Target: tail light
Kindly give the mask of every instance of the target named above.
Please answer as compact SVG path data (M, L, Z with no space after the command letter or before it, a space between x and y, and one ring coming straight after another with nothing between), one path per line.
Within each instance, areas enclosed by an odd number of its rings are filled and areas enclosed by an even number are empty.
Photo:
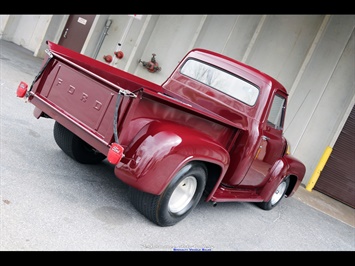
M21 81L17 89L17 97L23 98L26 95L28 86L25 82Z
M115 164L119 163L123 156L123 152L124 150L122 146L117 143L112 143L110 148L108 154L107 158L110 163L114 165L117 165Z

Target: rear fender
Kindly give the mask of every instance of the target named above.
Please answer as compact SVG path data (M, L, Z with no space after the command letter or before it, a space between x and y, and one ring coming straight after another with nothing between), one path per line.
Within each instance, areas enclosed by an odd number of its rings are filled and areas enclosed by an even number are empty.
M219 165L224 173L228 166L230 158L228 152L220 145L211 139L205 134L189 127L169 122L153 121L143 127L130 144L125 150L125 157L115 166L115 173L122 181L135 188L149 193L158 195L162 193L171 180L180 168L188 162L198 160L213 163Z
M287 163L288 167L287 175L291 177L290 184L288 189L286 193L287 196L290 197L296 192L303 179L305 175L306 169L305 165L300 161L291 155L287 155L283 157L286 163Z
M289 187L285 194L290 198L298 188L302 181L304 177L306 169L303 163L298 160L290 155L285 155L284 157L277 161L271 169L269 175L267 182L260 192L260 195L263 201L269 201L280 183L287 175L291 178Z

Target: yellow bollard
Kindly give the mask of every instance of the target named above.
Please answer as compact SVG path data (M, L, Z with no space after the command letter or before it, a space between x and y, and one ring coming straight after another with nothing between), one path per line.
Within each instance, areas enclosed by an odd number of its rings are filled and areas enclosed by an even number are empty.
M320 175L320 174L324 167L332 151L332 148L329 146L327 146L318 164L309 181L306 187L306 190L311 191L316 183Z

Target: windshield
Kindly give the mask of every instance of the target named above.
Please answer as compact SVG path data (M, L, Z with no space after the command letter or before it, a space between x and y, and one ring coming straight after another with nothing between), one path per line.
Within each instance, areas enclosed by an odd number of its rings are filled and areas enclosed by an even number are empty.
M226 94L238 100L251 106L255 104L259 93L259 89L254 85L242 79L241 78L223 70L207 64L203 62L191 59L190 59L183 65L181 69L181 73L190 77L213 88Z

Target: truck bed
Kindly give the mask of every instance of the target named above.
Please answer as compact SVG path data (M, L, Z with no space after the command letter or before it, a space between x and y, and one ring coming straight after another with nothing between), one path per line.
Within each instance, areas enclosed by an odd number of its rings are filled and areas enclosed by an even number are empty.
M230 127L236 126L228 120L211 112L207 109L186 100L171 92L164 91L161 86L111 66L48 41L49 52L53 57L43 72L41 76L35 83L30 93L29 101L37 107L34 113L37 118L41 116L51 117L66 127L96 149L105 154L113 140L113 124L116 101L119 92L124 92L118 116L118 129L130 127L129 134L135 134L135 127L129 124L133 118L137 120L137 116L147 116L146 123L151 119L168 119L159 115L170 112L170 119L182 123L192 121L199 124L201 130L211 131L211 123L206 123L206 119L217 124L215 137L218 139L220 130L225 130L225 126ZM138 102L142 102L158 111L145 113L145 111L137 111ZM123 133L120 140L124 143L129 141L128 133ZM187 116L181 117L181 111L186 112ZM165 108L172 109L165 112ZM136 130L142 126L140 123ZM44 60L48 60L49 56Z

